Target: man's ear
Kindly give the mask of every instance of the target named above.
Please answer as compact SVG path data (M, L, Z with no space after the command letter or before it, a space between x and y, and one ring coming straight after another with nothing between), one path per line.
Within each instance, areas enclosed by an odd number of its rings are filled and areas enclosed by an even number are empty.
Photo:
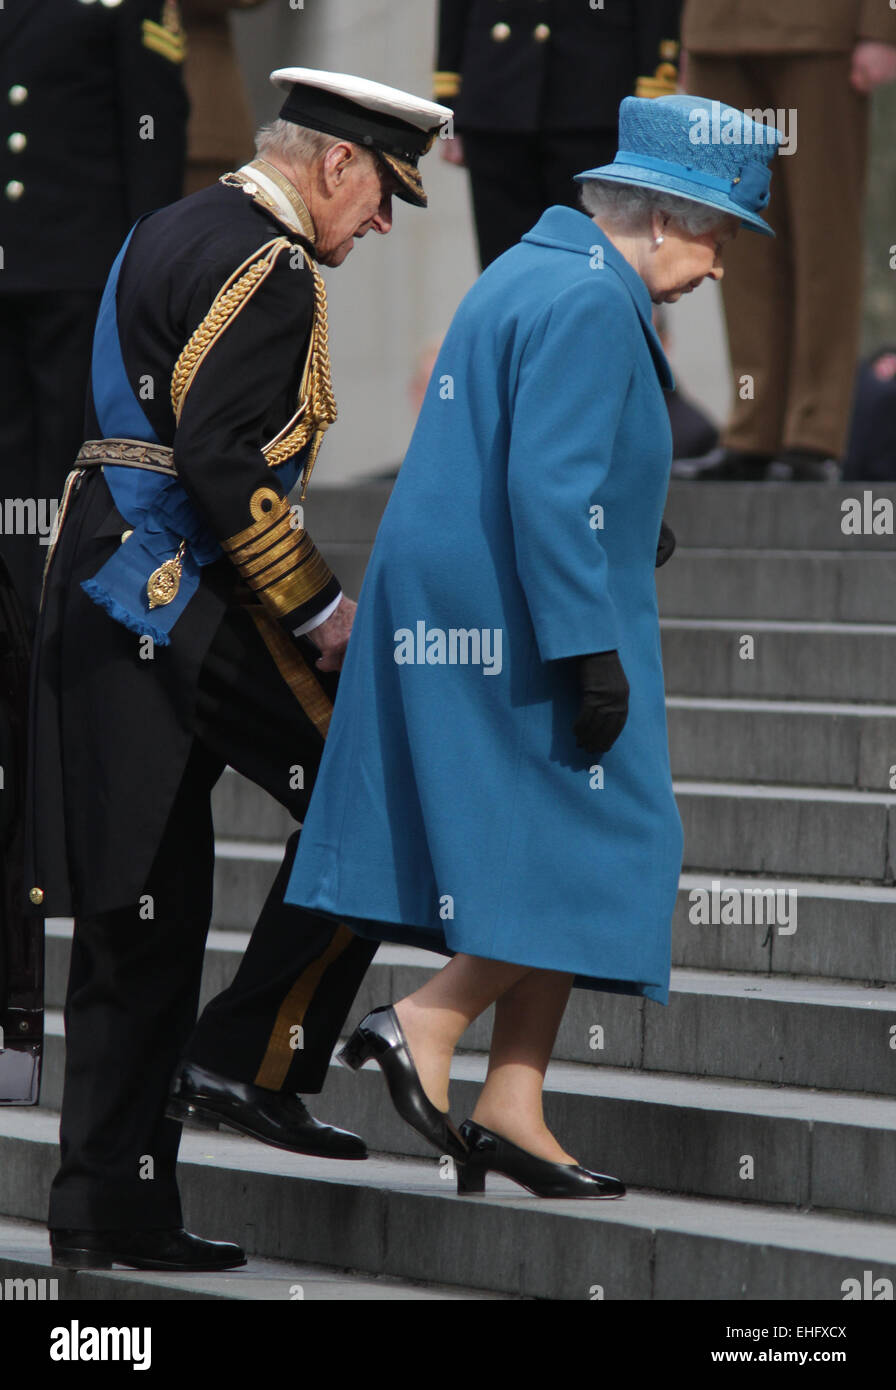
M328 192L335 192L342 184L349 167L356 158L355 152L349 142L340 142L328 148L322 163L322 176Z

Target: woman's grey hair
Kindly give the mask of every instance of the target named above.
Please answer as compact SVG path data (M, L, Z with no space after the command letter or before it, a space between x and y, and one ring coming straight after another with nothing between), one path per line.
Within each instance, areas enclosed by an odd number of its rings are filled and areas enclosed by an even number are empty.
M634 232L648 227L653 213L666 214L686 233L693 236L702 235L719 225L726 216L724 210L707 206L666 192L602 179L593 179L581 184L581 204L590 216L604 219Z
M262 157L268 154L274 154L292 164L308 166L320 160L332 146L343 142L338 138L325 133L305 128L292 122L277 118L260 128L255 135L255 143L257 154Z

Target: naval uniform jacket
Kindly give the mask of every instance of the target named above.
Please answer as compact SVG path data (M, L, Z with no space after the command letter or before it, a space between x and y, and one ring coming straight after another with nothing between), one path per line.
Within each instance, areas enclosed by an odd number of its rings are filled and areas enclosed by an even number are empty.
M0 106L3 112L0 152L3 267L0 292L101 289L118 248L137 217L176 200L182 192L188 106L182 79L183 35L175 0L122 0L116 5L78 0L8 0L0 10Z
M314 280L301 249L310 245L239 188L218 183L150 216L137 226L122 262L117 295L119 338L128 380L161 444L171 447L180 483L225 553L201 569L199 587L170 631L170 646L156 645L147 660L147 643L90 600L83 588L122 543L130 521L119 512L99 468L85 470L70 498L46 577L32 685L32 764L27 875L47 914L98 914L137 901L180 783L192 739L190 724L202 659L230 603L259 599L285 641L339 598L340 585L300 527L263 449L294 417L314 319ZM284 241L268 274L206 345L194 368L176 425L169 393L174 365L235 271L261 263L261 249L279 238ZM99 438L93 400L88 396L87 436Z
M621 99L632 94L636 76L653 74L663 61L676 63L681 0L604 0L603 8L592 8L587 0L440 0L434 92L438 100L449 100L454 107L456 130L485 130L495 132L567 131L615 128Z

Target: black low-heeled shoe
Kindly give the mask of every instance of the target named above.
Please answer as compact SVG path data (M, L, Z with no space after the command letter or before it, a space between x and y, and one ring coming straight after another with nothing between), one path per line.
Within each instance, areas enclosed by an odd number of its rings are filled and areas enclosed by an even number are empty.
M447 1154L458 1160L465 1159L467 1152L466 1146L448 1114L437 1109L425 1094L397 1015L391 1005L378 1007L366 1016L337 1055L340 1061L356 1071L372 1058L377 1062L383 1073L394 1105L400 1116L441 1154Z
M626 1189L620 1179L590 1171L578 1165L565 1165L541 1159L471 1120L465 1120L460 1127L460 1133L468 1148L468 1159L457 1164L457 1191L464 1195L484 1193L487 1172L493 1171L511 1179L537 1196L549 1198L617 1198L625 1195Z

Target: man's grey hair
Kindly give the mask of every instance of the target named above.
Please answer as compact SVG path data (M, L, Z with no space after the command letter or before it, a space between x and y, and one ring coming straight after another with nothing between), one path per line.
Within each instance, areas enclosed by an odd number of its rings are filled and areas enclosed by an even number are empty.
M306 166L316 163L336 144L345 142L329 134L309 129L278 117L260 128L255 135L256 153L262 157L272 153L291 164ZM359 151L371 154L358 145Z
M654 213L667 214L683 232L693 236L703 235L721 223L726 215L722 209L710 207L666 192L602 179L593 179L581 184L581 203L588 214L618 225L633 233L647 228Z

